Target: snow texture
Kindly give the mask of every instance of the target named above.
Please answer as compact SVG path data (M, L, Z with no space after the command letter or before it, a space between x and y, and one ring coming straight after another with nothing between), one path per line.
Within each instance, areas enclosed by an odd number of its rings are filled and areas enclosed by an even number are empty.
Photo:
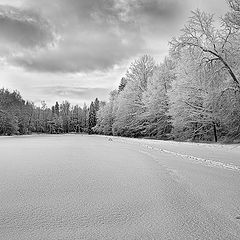
M67 135L44 135L40 136L8 137L0 137L0 239L7 240L38 240L46 239L50 240L109 239L129 240L136 239L240 239L240 210L239 205L240 193L239 182L240 152L238 146L231 145L227 146L169 142L101 136Z

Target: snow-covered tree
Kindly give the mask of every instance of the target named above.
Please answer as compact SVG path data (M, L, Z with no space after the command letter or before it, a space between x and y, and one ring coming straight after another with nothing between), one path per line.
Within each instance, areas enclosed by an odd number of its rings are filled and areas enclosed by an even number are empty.
M171 130L171 126L169 120L168 112L169 108L169 101L167 93L171 87L171 84L175 77L174 66L173 61L167 58L166 58L163 63L154 70L153 76L149 79L147 84L147 88L143 95L143 102L145 107L145 111L141 116L146 119L145 126L145 135L152 136L160 138L166 138L168 133L169 134Z
M67 101L63 101L61 105L60 103L60 116L62 117L63 123L63 130L66 134L67 133L70 131L70 110L71 104Z
M126 75L127 83L123 91L121 91L118 97L118 105L116 113L116 120L113 125L114 134L120 135L133 136L140 136L143 129L141 119L139 117L144 111L143 97L143 93L147 88L147 83L150 77L152 77L153 72L156 66L154 61L152 57L145 55L132 63Z
M230 10L226 15L225 20L227 20L230 25L235 28L238 29L240 28L240 0L228 0L228 5L229 3Z
M172 117L172 121L174 128L174 134L183 139L190 138L194 140L199 139L205 140L214 138L217 142L217 127L219 123L218 114L216 106L221 93L227 84L223 74L216 75L215 71L218 66L216 62L214 67L208 68L201 64L201 52L193 54L190 51L183 52L177 62L176 73L176 79L172 85L172 89L169 93L170 103L171 101L170 114Z
M207 14L198 10L192 13L194 14L189 18L188 24L182 29L182 33L179 38L174 38L170 43L172 52L178 54L182 51L196 51L201 53L200 57L202 63L210 66L214 63L218 61L220 69L216 71L223 71L227 73L230 79L235 86L239 88L240 84L239 77L236 72L238 68L239 64L236 60L239 55L238 47L236 47L237 39L239 40L239 29L234 28L224 17L221 22L221 26L219 29L215 27L213 15ZM233 45L232 43L236 43Z
M114 112L113 110L116 99L118 95L117 90L113 91L110 94L109 102L107 103L102 103L101 102L99 111L97 113L97 124L95 128L94 126L94 131L98 133L108 135L112 135L112 128L114 120Z

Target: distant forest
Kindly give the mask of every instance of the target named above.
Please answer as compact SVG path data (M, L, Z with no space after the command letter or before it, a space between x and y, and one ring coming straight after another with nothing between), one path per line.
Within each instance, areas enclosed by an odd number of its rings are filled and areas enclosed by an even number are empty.
M229 12L220 19L214 19L214 16L197 10L191 16L178 37L171 39L169 53L163 62L158 65L150 55L145 55L131 63L125 75L120 82L119 88L111 92L108 102L101 102L97 98L88 106L73 106L67 101L57 103L49 109L43 101L41 107L37 107L33 103L23 100L21 96L17 91L11 92L6 89L0 89L0 135L43 133L55 134L59 133L80 132L109 135L133 137L146 137L160 139L170 139L186 141L211 141L236 142L240 140L240 0L229 0Z

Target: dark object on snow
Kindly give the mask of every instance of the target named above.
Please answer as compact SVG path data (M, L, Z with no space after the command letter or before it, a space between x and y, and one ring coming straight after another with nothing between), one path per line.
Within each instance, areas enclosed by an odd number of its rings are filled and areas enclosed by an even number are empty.
M112 138L108 138L108 141L113 141L113 139Z
M240 216L237 216L236 219L240 220Z

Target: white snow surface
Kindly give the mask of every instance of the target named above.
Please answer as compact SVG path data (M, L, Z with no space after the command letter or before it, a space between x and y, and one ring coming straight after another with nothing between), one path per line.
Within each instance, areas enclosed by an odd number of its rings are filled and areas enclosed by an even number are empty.
M137 239L240 239L240 145L202 144L152 140L101 136L73 135L32 135L34 136L0 137L0 240L33 240L116 239L120 240Z

